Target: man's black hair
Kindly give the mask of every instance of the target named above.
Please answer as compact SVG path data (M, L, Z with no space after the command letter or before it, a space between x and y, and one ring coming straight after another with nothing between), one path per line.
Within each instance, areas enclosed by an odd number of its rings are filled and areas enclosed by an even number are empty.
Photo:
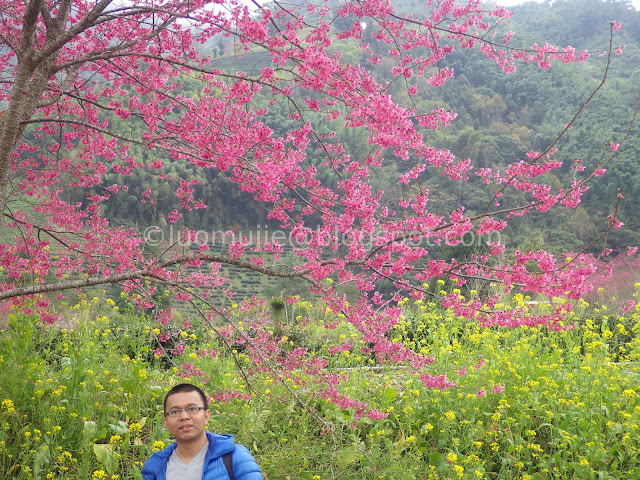
M201 398L203 402L203 406L208 409L208 404L205 393L198 387L194 385L186 383L176 385L169 390L165 396L164 403L164 409L166 413L166 409L168 397L174 394L189 392L194 391L198 393Z

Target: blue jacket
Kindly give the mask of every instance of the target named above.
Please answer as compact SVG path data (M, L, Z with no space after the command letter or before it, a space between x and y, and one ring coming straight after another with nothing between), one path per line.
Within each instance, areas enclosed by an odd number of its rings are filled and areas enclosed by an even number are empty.
M208 440L208 448L205 456L202 480L230 480L222 458L225 453L232 451L232 467L235 480L263 480L260 468L246 447L234 443L233 436L206 432ZM166 469L169 458L178 444L174 442L163 450L155 453L145 462L142 471L143 480L166 480Z

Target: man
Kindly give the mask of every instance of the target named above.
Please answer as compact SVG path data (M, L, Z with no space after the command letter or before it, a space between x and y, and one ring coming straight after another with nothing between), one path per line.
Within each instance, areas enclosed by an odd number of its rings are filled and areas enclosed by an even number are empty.
M143 480L227 480L231 478L228 472L230 467L234 480L263 480L259 467L247 448L234 442L231 435L214 434L204 430L211 416L211 412L208 408L206 397L202 389L190 384L180 384L173 387L166 395L164 401L164 424L176 441L162 451L154 453L145 463L142 470Z

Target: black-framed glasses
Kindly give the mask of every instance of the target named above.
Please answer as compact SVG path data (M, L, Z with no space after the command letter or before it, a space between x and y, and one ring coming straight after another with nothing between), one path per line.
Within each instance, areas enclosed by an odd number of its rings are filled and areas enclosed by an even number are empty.
M205 407L188 407L184 409L172 409L166 412L165 412L164 416L167 417L167 416L172 417L179 417L182 413L184 411L189 415L193 415L197 413L201 410L207 410L207 408Z

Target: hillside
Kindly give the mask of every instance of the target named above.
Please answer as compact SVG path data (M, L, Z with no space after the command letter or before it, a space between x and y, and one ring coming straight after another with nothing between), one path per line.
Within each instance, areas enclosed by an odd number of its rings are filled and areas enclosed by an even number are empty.
M606 57L597 56L608 44L609 19L624 18L623 28L615 41L626 46L623 55L614 56L605 86L571 131L558 144L558 156L565 164L560 176L572 176L571 164L578 158L588 167L598 160L609 140L619 141L631 122L640 76L640 15L623 2L588 0L563 0L539 4L534 2L512 8L514 18L504 29L518 32L512 42L517 45L528 45L543 38L593 52L589 60L578 66L554 65L550 71L542 71L534 65L525 65L511 75L504 74L497 66L485 61L476 50L457 52L450 58L455 74L442 88L423 88L415 104L423 110L437 106L454 110L459 115L451 127L433 134L433 145L450 150L457 156L470 158L473 165L479 167L497 167L521 158L529 150L542 151L551 143L602 79ZM605 226L619 188L625 197L618 214L627 227L610 235L609 244L617 248L633 243L640 233L640 220L633 214L639 208L640 177L635 167L640 147L639 132L635 129L610 164L606 175L597 179L584 197L582 205L574 211L561 211L555 216L532 216L507 233L513 248L537 242L557 251L576 250L588 245ZM186 213L184 222L196 228L217 229L233 225L254 230L266 222L266 211L249 196L239 191L218 171L203 171L189 165L169 162L166 168L169 181L156 185L140 171L128 178L129 192L121 192L108 208L108 213L116 223L161 224L175 205L163 202L163 191L170 188L181 178L199 179L195 194L212 208ZM424 179L433 193L431 203L436 211L449 210L460 201L471 212L485 208L490 196L477 182L452 184L426 171ZM220 42L206 46L221 70L253 72L268 64L266 52L248 52L241 56L235 54L233 46ZM398 188L395 180L408 165L389 156L389 162L374 183L375 187L388 192ZM290 125L288 106L272 105L265 120L277 135ZM347 138L351 155L367 154L366 139L355 130L331 125ZM336 47L349 62L357 55L365 56L352 44L343 42ZM156 199L140 204L139 195L150 187ZM416 2L400 2L402 11L418 7ZM382 64L374 71L378 75L388 75ZM140 151L139 155L146 157L148 152Z

